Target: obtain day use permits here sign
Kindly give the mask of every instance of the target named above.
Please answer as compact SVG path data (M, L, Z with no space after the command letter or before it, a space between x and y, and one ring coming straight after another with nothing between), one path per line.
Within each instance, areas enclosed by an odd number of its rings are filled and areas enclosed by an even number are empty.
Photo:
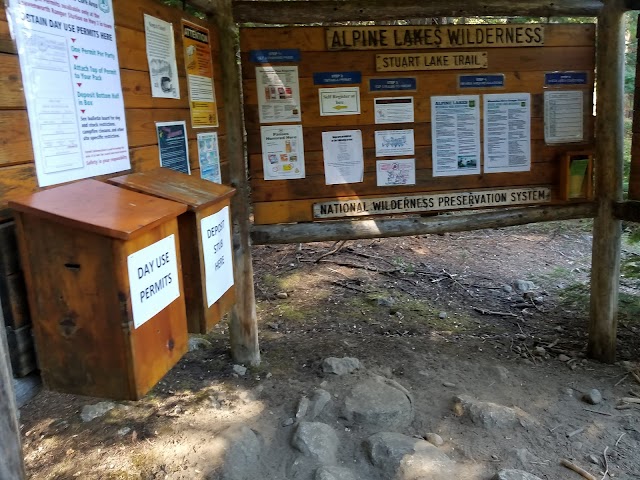
M219 211L201 220L201 231L205 268L207 303L209 308L234 284L233 271L233 261L232 257L229 207L225 207Z
M173 234L128 256L127 260L134 328L138 328L169 305L180 296L179 280L177 268L177 261L175 236Z

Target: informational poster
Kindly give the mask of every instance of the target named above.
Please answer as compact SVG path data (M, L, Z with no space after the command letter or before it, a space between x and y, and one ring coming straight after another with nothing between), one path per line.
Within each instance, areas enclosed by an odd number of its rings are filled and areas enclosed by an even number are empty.
M58 0L54 9L36 2L12 0L8 2L7 16L17 44L31 132L38 184L42 187L94 176L107 174L129 169L130 163L112 6L111 0L104 0L80 6L73 0ZM46 15L41 8L47 8Z
M190 175L189 154L188 149L186 124L183 120L175 122L156 122L156 126L159 148L160 163L161 167L168 168Z
M408 159L380 160L376 161L377 186L388 186L411 185L415 185L415 159L413 158Z
M433 176L451 176L475 174L480 174L480 112L478 95L461 95L457 96L431 96L432 142Z
M531 167L531 95L527 93L507 93L503 94L487 94L483 95L484 105L484 171L488 173L530 171Z
M550 144L581 142L584 138L583 92L579 90L544 91L544 125L545 143Z
M359 87L342 87L338 88L319 88L320 116L353 115L360 114L360 98Z
M406 129L404 130L392 130L376 131L375 136L376 156L380 157L394 156L415 155L414 135L414 129Z
M219 211L201 219L201 231L206 282L207 306L211 307L234 284L231 231L231 225L229 211L229 207L225 207Z
M298 70L298 66L284 66L278 67L267 66L263 67L256 67L256 73L257 91L260 123L273 123L296 122L301 121Z
M218 136L216 132L197 133L197 143L201 178L217 183L222 183L221 175Z
M172 234L132 254L127 257L128 274L130 287L130 296L132 308L134 328L138 328L165 308L180 296L179 278L177 268L176 242L175 235Z
M386 97L374 99L375 123L378 124L405 123L410 123L414 122L414 104L413 97Z
M363 181L364 168L362 138L361 130L346 130L340 131L322 132L325 181L327 185L351 183L358 183Z
M151 84L152 97L169 98L180 99L180 91L176 58L173 24L154 17L144 13L146 48Z
M218 127L217 105L216 101L213 77L212 55L210 41L210 34L209 30L196 24L182 20L184 54L190 105L191 119L192 128Z
M265 126L261 127L261 134L264 180L298 179L305 178L305 165L304 154L303 133L301 125L289 125L285 126Z

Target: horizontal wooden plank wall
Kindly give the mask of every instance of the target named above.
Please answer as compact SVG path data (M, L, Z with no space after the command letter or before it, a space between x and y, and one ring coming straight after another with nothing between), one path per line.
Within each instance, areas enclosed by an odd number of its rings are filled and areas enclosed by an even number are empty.
M632 141L629 180L628 198L631 200L640 200L640 62L636 61L636 70L634 96L633 110L632 131ZM640 49L637 53L637 60L640 60ZM637 38L640 39L640 29L637 32ZM638 19L638 25L640 28L640 16Z
M249 165L255 224L313 221L312 205L320 201L352 198L520 186L547 186L552 188L553 203L561 203L557 197L560 178L559 160L564 152L579 150L593 151L593 119L592 115L595 49L595 26L590 24L545 24L544 47L477 48L401 50L327 51L324 27L242 28L240 37ZM436 95L507 93L523 92L532 94L531 138L532 142L532 167L530 172L484 174L434 178L432 174L430 97ZM300 49L301 60L294 63L277 63L272 66L298 65L305 158L306 178L291 180L264 180L255 68L266 65L250 62L250 50L272 50L276 49ZM544 73L555 71L588 71L588 85L567 88L584 90L585 142L552 146L544 144L543 105ZM392 129L414 129L415 140L416 186L376 187L374 131ZM362 131L364 154L364 182L325 186L322 146L322 131L357 129ZM376 72L376 55L390 53L456 52L456 50L488 52L488 69L473 70ZM361 115L319 116L318 89L331 85L314 85L312 73L361 71L360 95ZM412 124L374 124L373 98L414 96L415 120ZM369 92L369 78L415 77L418 83L416 91ZM458 74L505 74L505 88L458 88Z
M132 171L143 171L159 167L159 156L155 126L156 121L187 121L190 163L193 175L200 175L196 139L198 131L218 131L223 181L229 181L226 157L226 135L220 65L218 61L219 44L214 24L190 16L180 10L164 6L153 0L137 0L133 2L113 1L118 52L120 66ZM23 94L19 61L14 43L10 37L4 4L0 4L0 78L4 79L0 94L0 222L12 216L6 207L8 198L38 190L25 98ZM214 81L220 127L213 129L193 129L190 125L190 114L182 43L181 26L182 18L206 27L210 30L214 75ZM180 80L180 100L153 98L151 94L144 30L144 12L173 24L176 44L177 64Z

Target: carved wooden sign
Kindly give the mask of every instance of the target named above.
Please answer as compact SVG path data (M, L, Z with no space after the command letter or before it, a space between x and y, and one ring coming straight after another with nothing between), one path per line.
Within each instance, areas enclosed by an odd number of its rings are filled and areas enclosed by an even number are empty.
M508 47L539 47L544 45L544 38L545 26L529 24L503 25L454 25L432 26L381 26L359 27L334 27L326 29L326 42L327 50L423 49L430 48L485 48Z
M454 52L446 53L423 53L401 54L380 54L376 55L376 71L380 72L389 71L441 70L460 69L472 69L487 68L487 52Z

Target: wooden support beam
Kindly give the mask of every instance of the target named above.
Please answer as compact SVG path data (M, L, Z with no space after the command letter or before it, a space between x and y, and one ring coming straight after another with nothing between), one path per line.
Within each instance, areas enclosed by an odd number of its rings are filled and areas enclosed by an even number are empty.
M374 219L278 225L255 225L252 230L252 239L255 244L276 244L355 239L366 239L467 231L489 228L497 228L539 222L593 217L596 212L596 205L592 203L562 206L530 207L455 215L439 215L428 217L413 217L398 219Z
M622 200L623 158L623 131L624 94L623 87L625 50L624 23L625 0L606 0L598 19L596 68L597 72L596 147L595 189L599 212L594 222L593 235L588 356L610 363L615 361L621 240L621 221L614 217L613 204Z
M227 130L227 144L231 183L237 189L237 193L232 202L232 216L235 227L234 275L236 292L236 303L231 313L230 330L231 353L234 361L247 365L259 365L260 358L251 251L250 246L249 192L244 151L241 94L240 80L241 76L236 56L237 48L236 41L239 35L232 14L230 0L216 0L215 19L218 29L220 44L220 61L222 68L222 80Z
M629 221L633 222L640 223L640 201L625 201L621 202L615 202L613 205L613 213L616 218L623 221Z
M288 1L254 1L241 0L233 2L233 12L236 23L286 24L327 23L350 21L358 21L445 17L496 16L596 16L602 8L602 0L567 0L547 1L525 0L521 1L503 0L491 0L472 2L465 0L432 0L428 2L419 2L415 0L324 0L304 1L300 0ZM210 6L212 0L192 0L191 3L206 11Z
M0 479L11 479L20 480L25 478L19 427L17 419L17 410L13 386L13 380L10 368L8 347L4 328L4 324L0 308L0 433Z

